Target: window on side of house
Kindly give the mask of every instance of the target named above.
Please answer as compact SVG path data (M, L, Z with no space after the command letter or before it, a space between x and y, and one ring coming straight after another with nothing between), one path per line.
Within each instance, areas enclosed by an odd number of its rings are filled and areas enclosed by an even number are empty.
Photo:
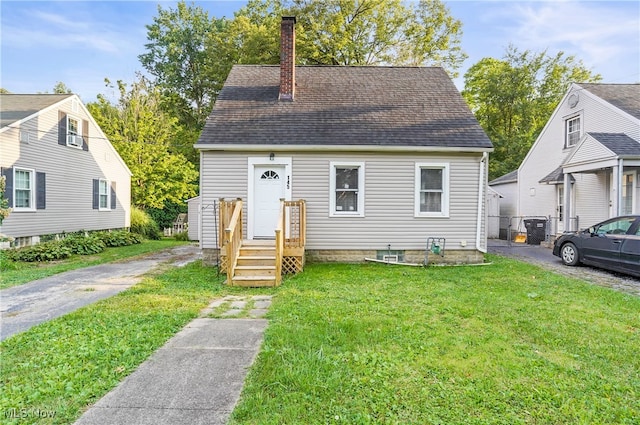
M99 210L105 210L110 209L110 186L108 180L99 179Z
M330 167L330 216L355 216L364 217L364 163L359 162L353 163L331 162Z
M67 145L75 147L82 148L83 144L82 134L81 121L77 119L67 115Z
M19 139L21 143L27 143L27 145L30 141L30 132L27 130L20 130L19 135Z
M449 164L443 163L417 163L415 169L415 217L449 217Z
M14 168L14 181L13 179L14 192L13 196L14 202L14 209L17 211L29 211L34 210L34 198L35 194L34 189L34 171L28 169Z
M581 135L581 121L580 116L573 116L575 117L568 118L565 122L565 131L566 135L565 140L565 147L571 147L576 145L580 139Z

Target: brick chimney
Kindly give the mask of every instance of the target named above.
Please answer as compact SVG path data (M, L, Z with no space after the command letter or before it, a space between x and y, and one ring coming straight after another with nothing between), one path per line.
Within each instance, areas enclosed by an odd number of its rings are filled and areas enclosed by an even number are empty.
M293 101L295 92L295 28L296 18L291 16L283 16L281 24L280 57L280 79L279 100L289 101Z

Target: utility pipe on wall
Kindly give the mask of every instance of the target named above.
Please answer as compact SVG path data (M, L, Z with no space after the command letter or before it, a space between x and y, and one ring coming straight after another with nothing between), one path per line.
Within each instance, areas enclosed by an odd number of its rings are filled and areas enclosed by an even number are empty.
M476 248L483 253L487 252L486 246L481 246L482 216L483 211L485 211L485 217L486 215L486 211L483 204L484 194L486 183L484 175L485 173L485 168L488 156L487 152L483 152L482 158L480 162L479 172L478 195L478 211L477 218L476 241ZM486 225L486 219L485 221L485 227Z

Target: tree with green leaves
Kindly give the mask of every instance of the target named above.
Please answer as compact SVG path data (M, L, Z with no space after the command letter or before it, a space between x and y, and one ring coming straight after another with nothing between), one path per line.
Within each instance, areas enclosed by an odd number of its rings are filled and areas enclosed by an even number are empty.
M164 208L167 203L180 203L196 194L198 173L193 165L180 153L175 151L175 138L181 134L182 130L177 118L172 116L161 107L162 97L158 88L152 85L142 76L128 88L121 80L116 83L121 97L117 105L113 105L102 95L98 95L98 101L86 105L96 121L132 172L132 204L140 208Z
M414 4L395 0L250 0L231 20L210 18L201 7L180 1L175 9L158 7L158 14L147 28L146 53L139 56L142 65L154 78L166 99L165 104L175 111L185 127L201 129L233 64L276 64L279 60L280 18L284 15L297 16L296 37L297 64L357 65L442 65L454 78L466 56L460 49L461 23L452 17L442 0L421 0Z
M67 87L65 83L58 81L55 85L53 89L53 93L56 94L69 94L73 93L71 89Z
M410 3L399 0L362 0L358 1L334 0L295 0L282 6L298 17L298 27L304 32L304 43L301 47L301 63L341 65L381 65L442 66L453 77L457 77L457 71L466 57L460 47L460 42L462 23L451 16L445 4L439 0L421 0L416 3Z
M165 106L180 118L181 122L188 126L194 126L201 129L210 111L214 100L223 83L230 68L223 66L222 73L218 66L226 61L214 52L212 42L215 38L215 33L224 30L228 20L211 18L200 6L188 5L182 0L175 8L163 9L160 5L153 23L147 26L147 36L146 53L139 56L142 65L155 79L154 84L162 90Z
M495 149L491 157L489 168L489 178L493 179L517 169L553 112L571 82L595 82L601 79L600 75L594 74L573 56L565 56L564 51L551 56L545 52L535 53L528 50L521 52L513 46L509 46L503 59L484 58L470 68L464 76L465 87L462 93L479 122L493 143Z

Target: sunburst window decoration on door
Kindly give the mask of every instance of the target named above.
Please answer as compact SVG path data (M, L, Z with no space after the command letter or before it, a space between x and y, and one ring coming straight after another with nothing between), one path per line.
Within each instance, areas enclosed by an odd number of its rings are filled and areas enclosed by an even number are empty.
M280 178L279 177L278 173L272 170L267 170L261 175L261 179L264 180L277 180Z

